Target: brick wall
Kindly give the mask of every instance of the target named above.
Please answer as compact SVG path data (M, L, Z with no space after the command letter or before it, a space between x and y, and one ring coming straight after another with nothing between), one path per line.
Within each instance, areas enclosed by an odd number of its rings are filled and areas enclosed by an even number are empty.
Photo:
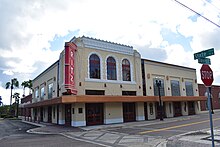
M213 84L211 91L211 93L213 97L212 99L213 109L220 109L220 100L219 96L220 90L220 86L214 85ZM198 84L199 92L199 94L200 96L204 96L206 91L206 87L202 84ZM202 101L201 104L201 109L202 111L207 110L206 103L207 103L206 101Z

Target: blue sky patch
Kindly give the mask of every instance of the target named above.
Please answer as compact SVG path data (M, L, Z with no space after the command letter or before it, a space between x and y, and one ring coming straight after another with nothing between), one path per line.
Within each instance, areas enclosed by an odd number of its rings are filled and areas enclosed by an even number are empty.
M170 45L175 44L180 44L184 47L185 51L192 51L192 49L190 45L191 40L192 42L192 37L186 37L181 34L177 31L177 33L173 32L170 29L164 28L161 30L161 34L164 39L164 40L168 41L168 42Z
M80 30L75 30L77 31L73 31L67 32L69 33L65 36L59 36L56 34L53 40L53 41L48 42L52 45L51 46L50 49L54 51L58 50L62 50L64 47L65 42L70 40L71 39L75 36L78 36Z

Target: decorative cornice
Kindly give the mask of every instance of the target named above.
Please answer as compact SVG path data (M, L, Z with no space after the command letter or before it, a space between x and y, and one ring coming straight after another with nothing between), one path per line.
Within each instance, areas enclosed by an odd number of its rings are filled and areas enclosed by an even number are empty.
M73 42L77 44L77 46L81 46L84 45L84 47L96 49L112 52L120 53L122 54L133 55L134 51L132 46L125 45L112 42L102 40L88 37L83 36L78 38L74 37L69 41L72 42Z

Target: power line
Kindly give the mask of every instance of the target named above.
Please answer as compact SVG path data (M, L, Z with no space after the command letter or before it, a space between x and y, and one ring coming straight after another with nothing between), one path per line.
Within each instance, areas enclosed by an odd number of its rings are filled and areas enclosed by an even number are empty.
M173 0L176 2L186 8L200 16L206 20L213 24L219 28L220 28L220 25L217 24L206 17L192 9L180 2L176 0Z
M207 3L211 5L217 10L218 10L218 14L220 10L217 6L216 6L207 0L201 0L205 3Z

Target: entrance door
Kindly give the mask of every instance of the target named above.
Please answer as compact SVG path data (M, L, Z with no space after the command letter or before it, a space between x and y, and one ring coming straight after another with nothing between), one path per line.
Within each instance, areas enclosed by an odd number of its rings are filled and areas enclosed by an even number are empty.
M71 126L71 104L65 104L65 125L67 126Z
M103 103L86 103L86 125L99 125L103 124L104 120L103 117L104 119L103 108Z
M48 123L52 123L52 106L48 106Z
M144 102L144 108L145 120L148 120L148 115L147 106L147 102Z
M124 122L131 122L136 120L135 107L135 103L133 102L129 103L123 103L123 116Z
M40 107L40 121L43 122L43 107Z
M156 110L156 119L159 119L161 115L161 112L164 119L165 117L166 119L166 108L164 107L166 107L164 102L163 104L162 113L159 105L159 102L156 102L156 106L155 104Z
M195 115L195 109L194 102L188 102L188 111L189 115Z
M173 102L174 112L174 117L182 116L181 106L181 102Z

